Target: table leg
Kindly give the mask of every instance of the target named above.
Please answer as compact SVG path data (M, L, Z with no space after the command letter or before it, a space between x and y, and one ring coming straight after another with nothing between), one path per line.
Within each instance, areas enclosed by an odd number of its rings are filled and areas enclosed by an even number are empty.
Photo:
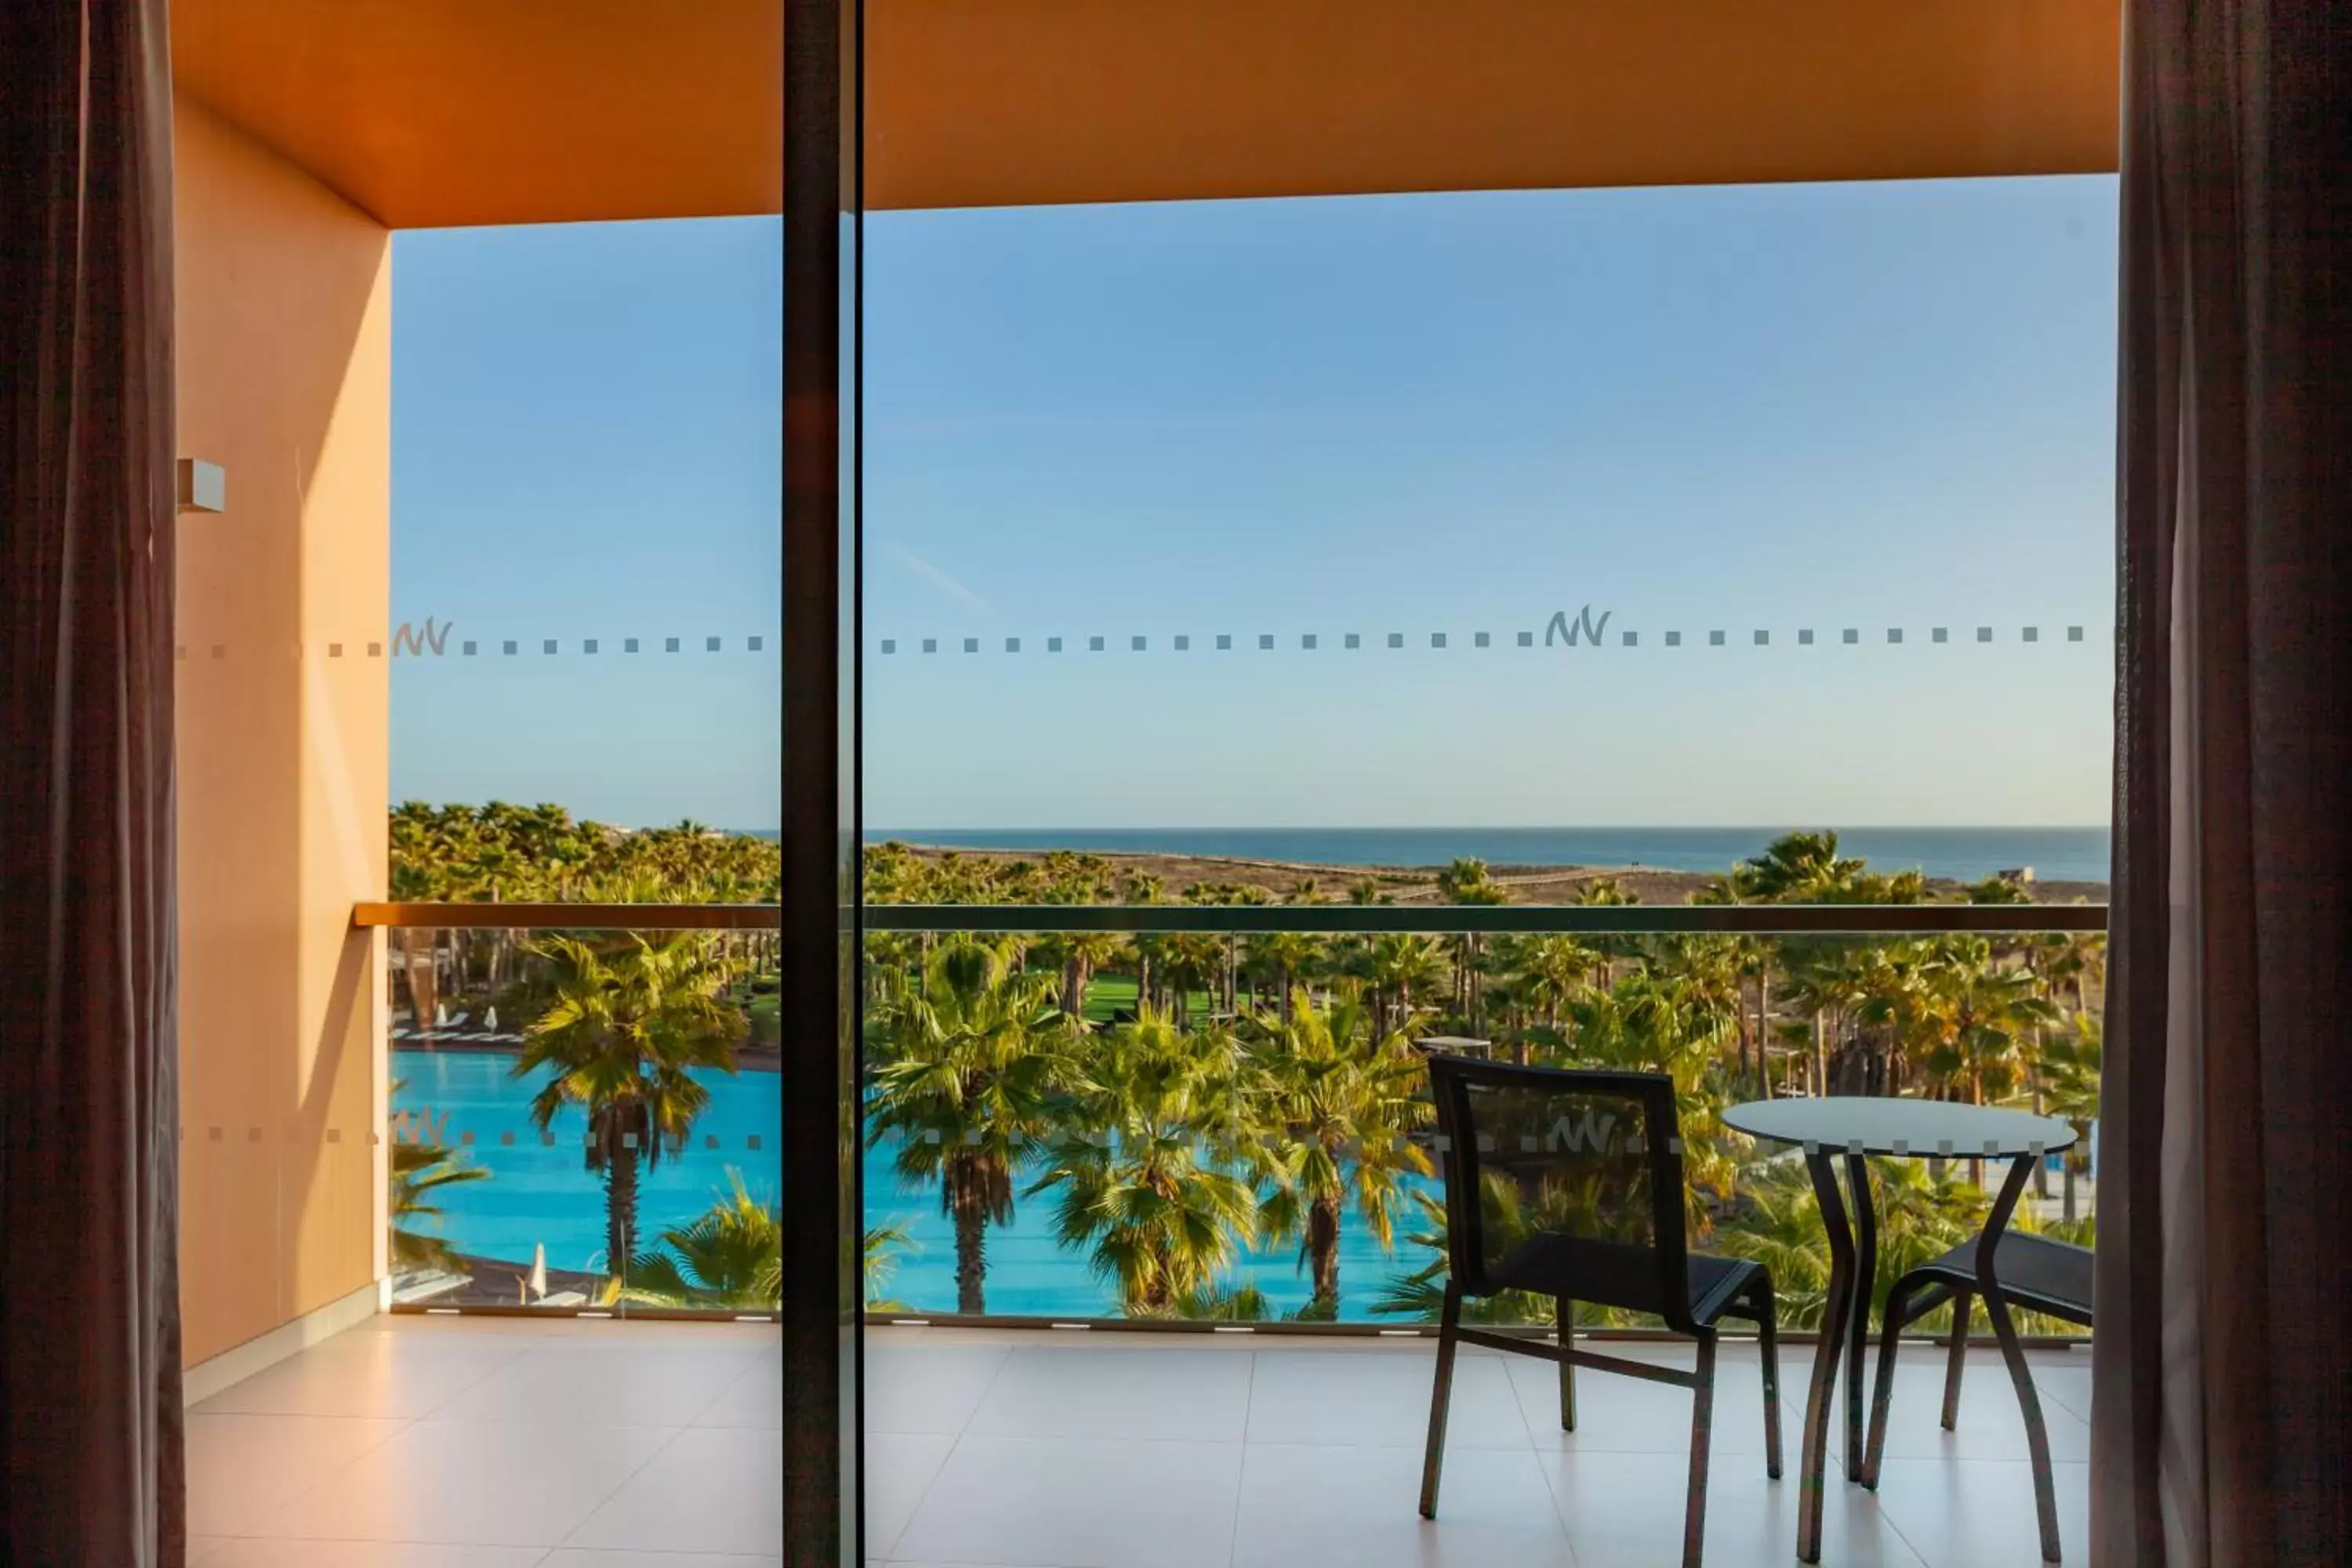
M1808 1564L1820 1562L1827 1443L1839 1361L1843 1352L1854 1274L1854 1247L1834 1169L1834 1152L1813 1148L1805 1154L1832 1254L1832 1268L1809 1386L1801 1456L1798 1557Z
M1847 1430L1844 1469L1849 1483L1857 1479L1865 1442L1865 1357L1871 1336L1870 1321L1874 1298L1876 1237L1874 1203L1865 1157L1849 1152L1846 1161L1856 1241L1847 1373Z
M2031 1170L2041 1163L2038 1152L2032 1159L2013 1158L2005 1182L1979 1242L1977 1269L1980 1294L2016 1392L2026 1429L2042 1560L2053 1564L2062 1561L2046 1426L2031 1371L2019 1340L2006 1297L1998 1279L1996 1249L2021 1194Z

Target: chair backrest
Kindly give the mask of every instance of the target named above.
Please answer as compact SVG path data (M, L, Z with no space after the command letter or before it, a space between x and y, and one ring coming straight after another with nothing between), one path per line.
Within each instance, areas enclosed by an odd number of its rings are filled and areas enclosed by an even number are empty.
M1683 1166L1672 1079L1662 1074L1538 1068L1438 1054L1429 1058L1444 1181L1450 1267L1454 1279L1472 1297L1524 1289L1658 1314L1675 1329L1690 1331Z

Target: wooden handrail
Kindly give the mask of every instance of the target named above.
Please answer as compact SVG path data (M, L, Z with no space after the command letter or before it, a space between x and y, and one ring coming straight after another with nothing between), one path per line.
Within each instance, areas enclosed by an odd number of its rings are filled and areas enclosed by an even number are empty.
M504 929L773 931L781 928L780 906L770 904L684 904L520 902L360 902L353 907L352 923L355 927L401 929Z
M1567 932L1581 934L1907 935L2105 931L2105 905L2068 904L1470 906L867 905L859 913L866 931L1002 932L1110 931L1184 931L1223 934L1291 931L1320 934ZM771 931L781 927L779 906L623 903L369 902L354 906L354 926L404 929L704 930Z

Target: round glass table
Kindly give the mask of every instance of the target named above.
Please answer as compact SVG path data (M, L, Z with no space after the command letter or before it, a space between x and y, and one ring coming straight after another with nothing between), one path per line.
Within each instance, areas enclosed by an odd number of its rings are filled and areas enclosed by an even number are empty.
M2033 1170L2046 1154L2071 1147L2076 1136L2068 1122L2025 1112L1962 1103L1896 1098L1832 1096L1743 1102L1720 1112L1724 1125L1760 1139L1800 1147L1806 1159L1831 1247L1832 1269L1808 1394L1801 1459L1798 1556L1807 1563L1819 1562L1829 1423L1842 1350L1847 1364L1846 1448L1848 1479L1859 1481L1858 1459L1864 1452L1864 1366L1875 1270L1876 1215L1865 1162L1872 1157L2007 1160L2008 1171L1978 1243L1984 1303L2025 1408L2030 1439L2042 1434L2038 1402L1990 1261ZM1845 1166L1852 1217L1835 1174L1841 1159Z

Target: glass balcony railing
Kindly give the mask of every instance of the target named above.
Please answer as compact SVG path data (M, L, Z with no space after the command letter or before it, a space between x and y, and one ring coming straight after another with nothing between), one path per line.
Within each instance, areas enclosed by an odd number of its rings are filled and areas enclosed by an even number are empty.
M1897 1093L2019 1106L2072 1121L2081 1136L2037 1173L2021 1224L2091 1242L2105 908L2031 901L2021 881L1744 890L1742 902L1643 902L1606 877L1564 890L1580 903L1526 905L1466 865L1419 889L1372 880L1346 897L1193 884L1181 901L1147 901L1090 856L1001 859L876 847L868 851L868 898L865 912L866 1248L868 1312L878 1317L1252 1326L1334 1324L1413 1333L1434 1314L1445 1279L1440 1157L1427 1104L1423 1054L1441 1049L1540 1064L1666 1070L1681 1088L1694 1246L1769 1263L1789 1327L1818 1321L1829 1247L1801 1161L1724 1128L1724 1107L1759 1097ZM777 1310L781 1162L776 913L771 905L368 905L361 922L388 926L390 1215L396 1307L757 1315ZM1880 1286L1975 1229L2005 1169L1964 1157L1877 1163ZM1482 1308L1493 1322L1548 1323L1550 1303L1504 1298ZM1592 1328L1642 1329L1593 1311Z
M1088 856L998 861L870 848L867 896L982 898L986 902L870 903L866 910L866 1208L868 1313L887 1318L1342 1324L1409 1331L1435 1319L1445 1279L1440 1156L1427 1101L1424 1052L1445 1049L1538 1064L1668 1071L1680 1089L1693 1247L1768 1262L1790 1327L1819 1322L1830 1249L1801 1159L1727 1130L1718 1113L1741 1100L1794 1095L1903 1094L2030 1108L2076 1124L2075 1147L2046 1157L2018 1224L2090 1242L2105 908L2028 901L2019 882L1891 889L1903 902L1810 901L1891 895L1885 883L1799 890L1793 902L1629 903L1619 883L1588 880L1576 905L1517 905L1458 866L1439 901L1403 903L1372 885L1344 905L1196 886L1190 902L1086 902L1127 889ZM2006 1167L1960 1158L1878 1161L1878 1289L1978 1229ZM1476 1307L1493 1322L1549 1323L1550 1301L1504 1298ZM1594 1328L1643 1328L1588 1308Z
M388 931L390 1261L395 1308L539 1310L578 1313L773 1315L780 1305L778 931L772 906L367 906L360 917Z

